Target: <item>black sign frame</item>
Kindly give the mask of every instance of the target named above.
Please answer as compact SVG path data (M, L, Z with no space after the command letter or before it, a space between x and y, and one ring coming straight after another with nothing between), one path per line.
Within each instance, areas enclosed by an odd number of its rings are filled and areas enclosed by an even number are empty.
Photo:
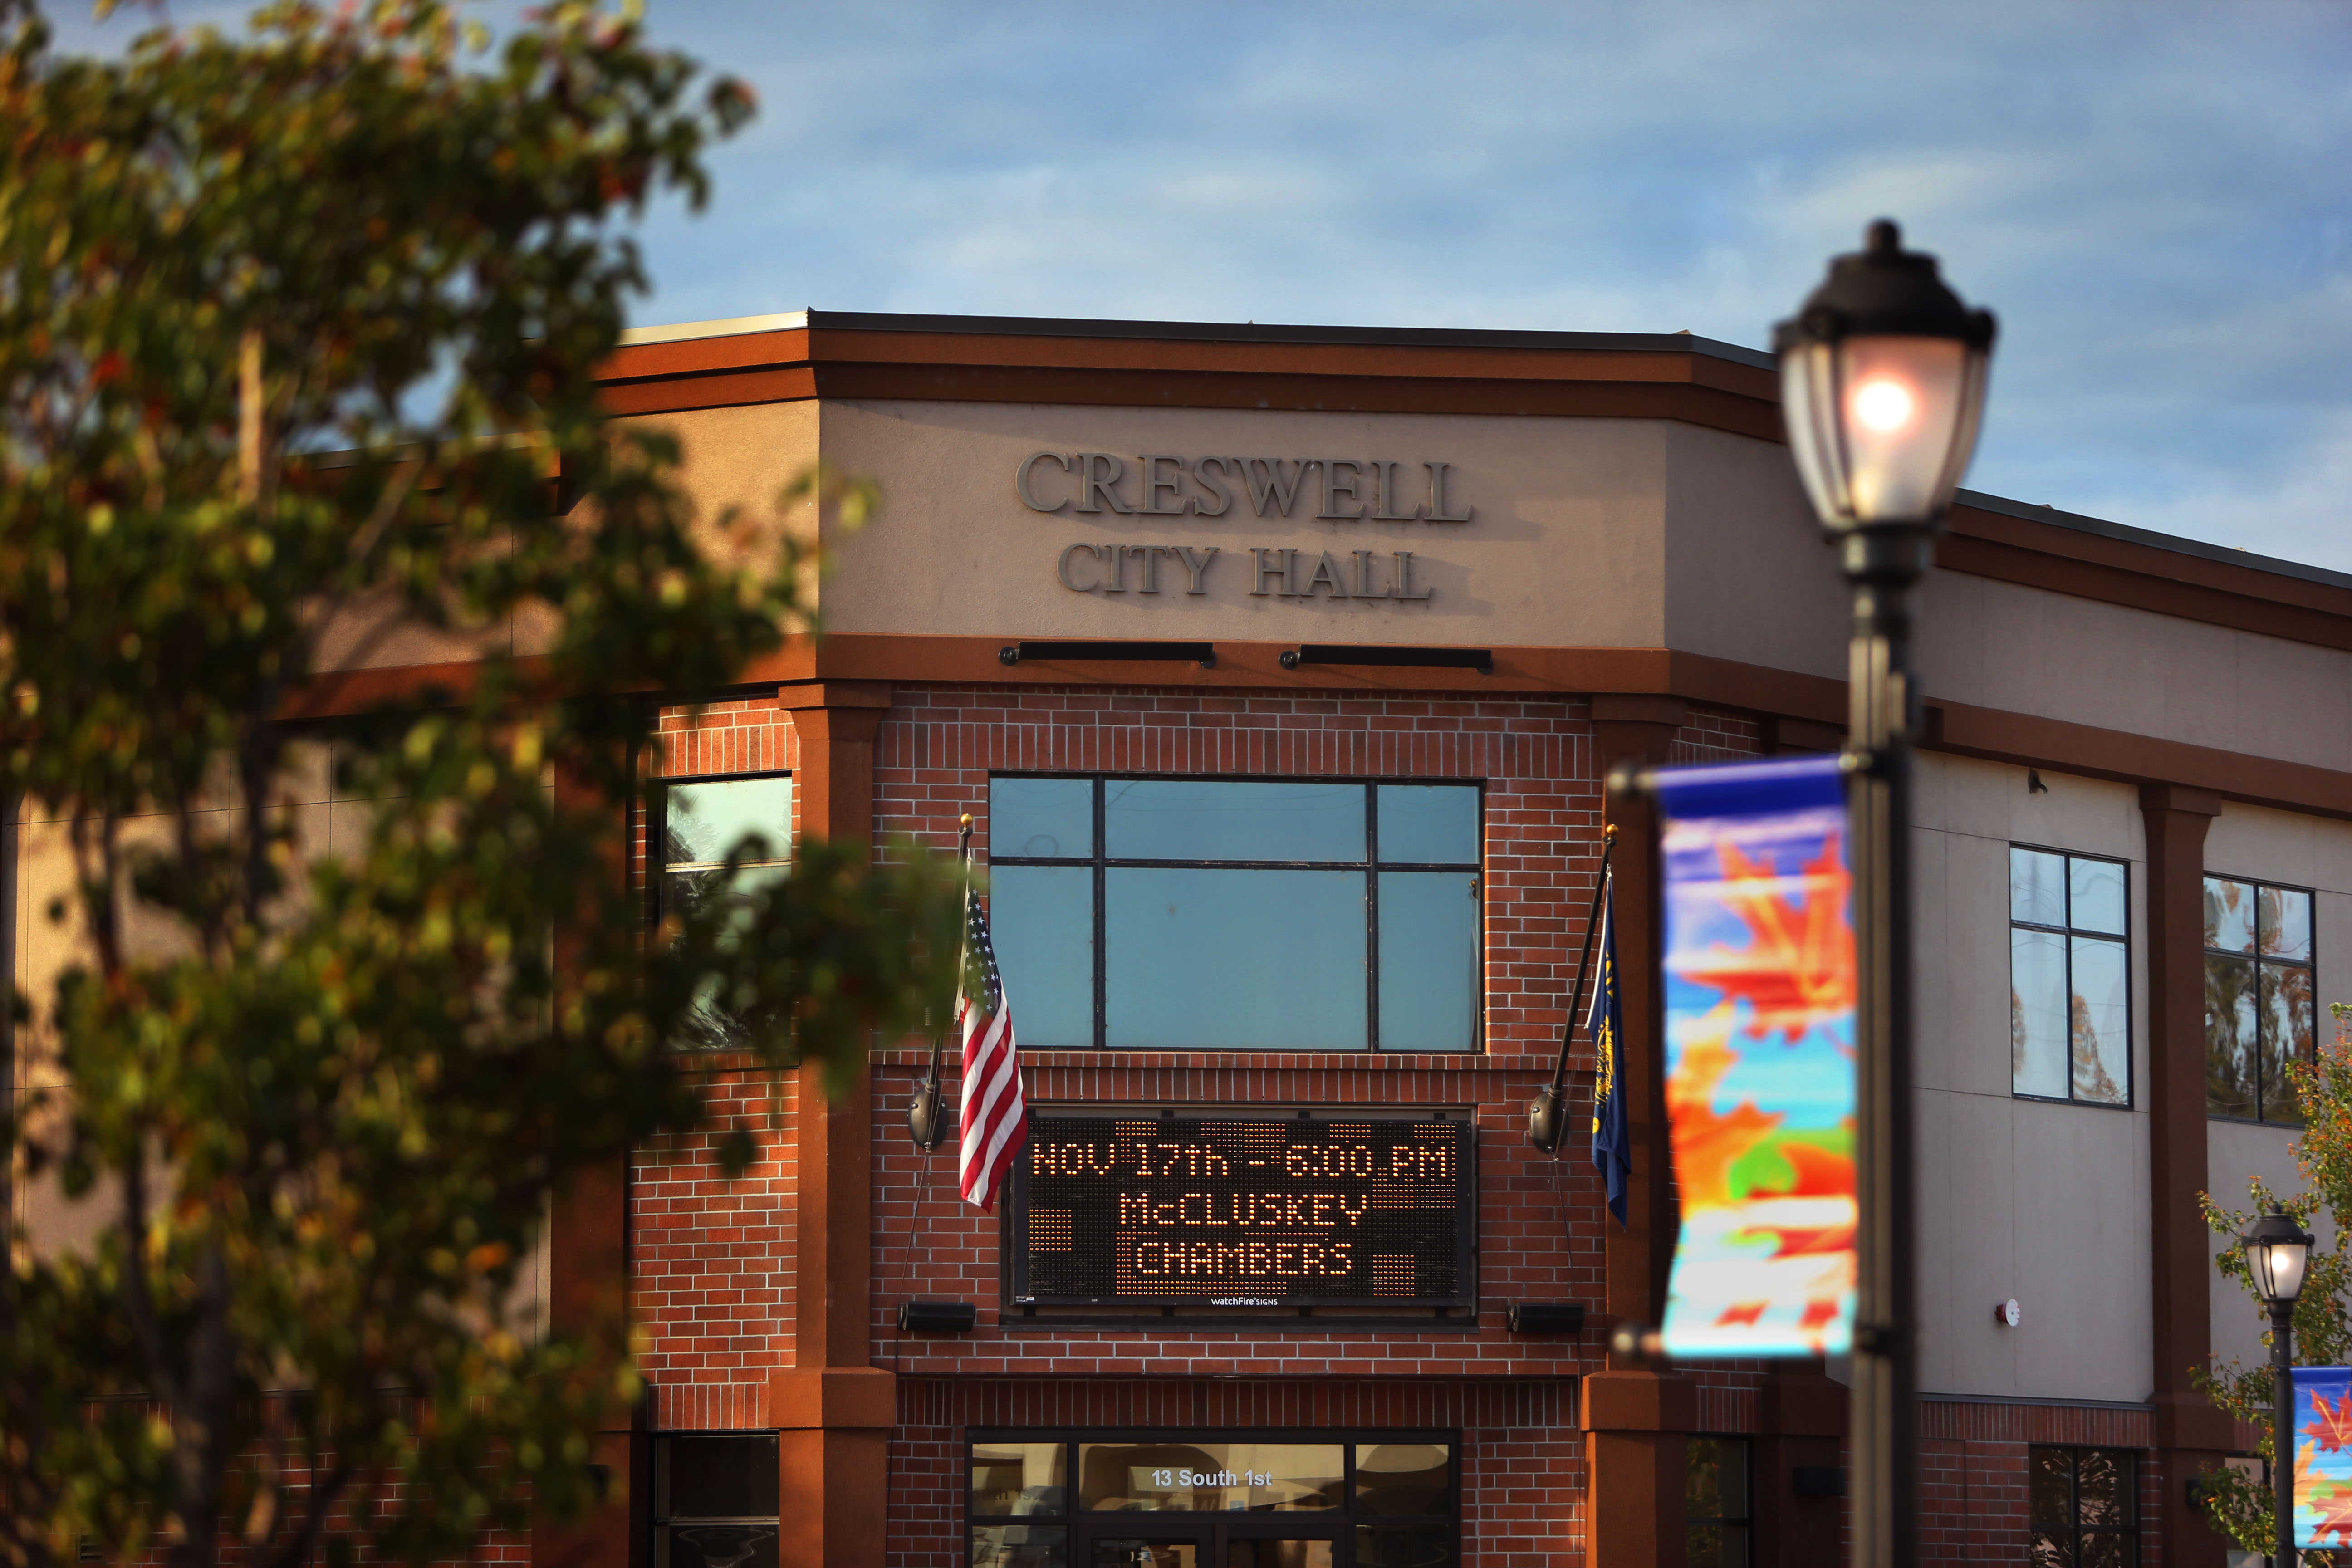
M1257 1316L1273 1308L1293 1312L1323 1308L1370 1309L1446 1313L1475 1311L1477 1297L1477 1142L1475 1111L1463 1107L1376 1108L1280 1106L1260 1108L1094 1104L1030 1106L1027 1143L1007 1179L1002 1234L1002 1271L1005 1306L1016 1311L1032 1312L1038 1309L1129 1309L1150 1311L1183 1309ZM1053 1126L1072 1121L1090 1123L1153 1121L1175 1126L1242 1123L1322 1127L1374 1124L1452 1127L1455 1189L1452 1212L1454 1290L1452 1294L1312 1294L1276 1291L1239 1300L1216 1289L1156 1294L1078 1294L1034 1291L1030 1229L1033 1154L1039 1144L1054 1142Z

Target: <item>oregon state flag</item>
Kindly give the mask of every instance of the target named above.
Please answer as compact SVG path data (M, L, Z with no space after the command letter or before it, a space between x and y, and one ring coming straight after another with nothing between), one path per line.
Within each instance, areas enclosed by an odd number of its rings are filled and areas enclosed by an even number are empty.
M1596 1061L1591 1156L1605 1184L1608 1207L1622 1227L1627 1225L1627 1183L1630 1171L1630 1142L1621 1066L1622 1030L1614 942L1613 900L1613 872L1605 873L1600 942L1600 970L1587 1021L1587 1033L1595 1044Z

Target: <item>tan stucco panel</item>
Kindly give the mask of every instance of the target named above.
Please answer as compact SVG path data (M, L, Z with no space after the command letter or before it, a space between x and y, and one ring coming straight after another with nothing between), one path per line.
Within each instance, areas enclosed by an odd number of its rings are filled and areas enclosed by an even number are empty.
M1546 646L1663 646L1662 527L1667 426L1645 421L922 403L825 403L822 443L828 461L880 480L885 510L871 531L843 542L824 597L830 627L857 633ZM1025 456L1039 451L1112 453L1126 462L1125 500L1138 503L1137 460L1145 453L1400 462L1408 481L1425 486L1424 462L1453 464L1448 500L1475 510L1466 524L1317 521L1319 494L1310 484L1289 516L1259 516L1245 498L1221 517L1039 513L1015 496L1013 476ZM1327 551L1352 574L1352 551L1375 551L1376 585L1392 586L1394 552L1412 552L1415 586L1431 590L1426 603L1254 595L1253 548L1299 550L1302 578ZM1185 592L1184 571L1163 560L1157 594L1135 591L1140 569L1129 565L1127 592L1072 591L1056 575L1064 547L1078 543L1217 549L1198 596ZM1058 500L1076 488L1050 464L1035 486L1041 500ZM1081 557L1073 579L1093 584L1098 563Z

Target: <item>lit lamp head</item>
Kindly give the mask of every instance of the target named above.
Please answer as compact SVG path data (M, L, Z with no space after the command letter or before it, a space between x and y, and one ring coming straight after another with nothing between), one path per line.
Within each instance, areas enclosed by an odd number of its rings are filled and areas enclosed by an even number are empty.
M1874 523L1931 524L1946 511L1972 456L1985 399L1988 363L1997 325L1990 311L1969 310L1939 279L1935 257L1903 250L1897 225L1885 218L1870 225L1864 250L1834 258L1827 279L1775 333L1788 437L1801 478L1825 528L1836 534Z
M2256 1290L2275 1311L2292 1307L2303 1288L2310 1250L2315 1239L2284 1213L2275 1210L2261 1218L2241 1239Z

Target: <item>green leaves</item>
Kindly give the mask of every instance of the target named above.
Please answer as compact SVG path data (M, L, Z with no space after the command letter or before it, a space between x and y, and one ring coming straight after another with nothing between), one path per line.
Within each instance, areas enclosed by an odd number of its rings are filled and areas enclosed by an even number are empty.
M35 1568L93 1541L107 1556L290 1568L314 1552L443 1561L592 1497L585 1436L637 1391L624 1321L541 1322L536 1250L554 1195L649 1138L700 1122L702 1059L678 1053L716 1000L746 1026L734 1044L769 1065L819 1060L835 1089L854 1080L871 1039L945 1016L960 931L950 870L919 849L803 842L790 875L649 935L628 878L627 805L661 762L655 704L724 693L746 665L815 623L782 507L810 497L852 523L874 511L872 487L819 472L767 514L690 519L670 437L604 421L593 380L643 279L620 226L662 191L704 199L700 150L749 116L749 92L647 45L636 20L568 0L493 48L433 0L382 0L344 11L281 3L259 14L252 38L152 33L117 62L55 58L37 15L0 14L0 793L26 801L55 910L27 910L37 945L70 952L52 985L17 1002L49 1087L7 1125L16 1152L99 1220L86 1242L23 1251L0 1289L0 1563ZM355 714L320 678L392 666L439 668L438 686ZM757 1146L739 1131L715 1155L739 1171Z

